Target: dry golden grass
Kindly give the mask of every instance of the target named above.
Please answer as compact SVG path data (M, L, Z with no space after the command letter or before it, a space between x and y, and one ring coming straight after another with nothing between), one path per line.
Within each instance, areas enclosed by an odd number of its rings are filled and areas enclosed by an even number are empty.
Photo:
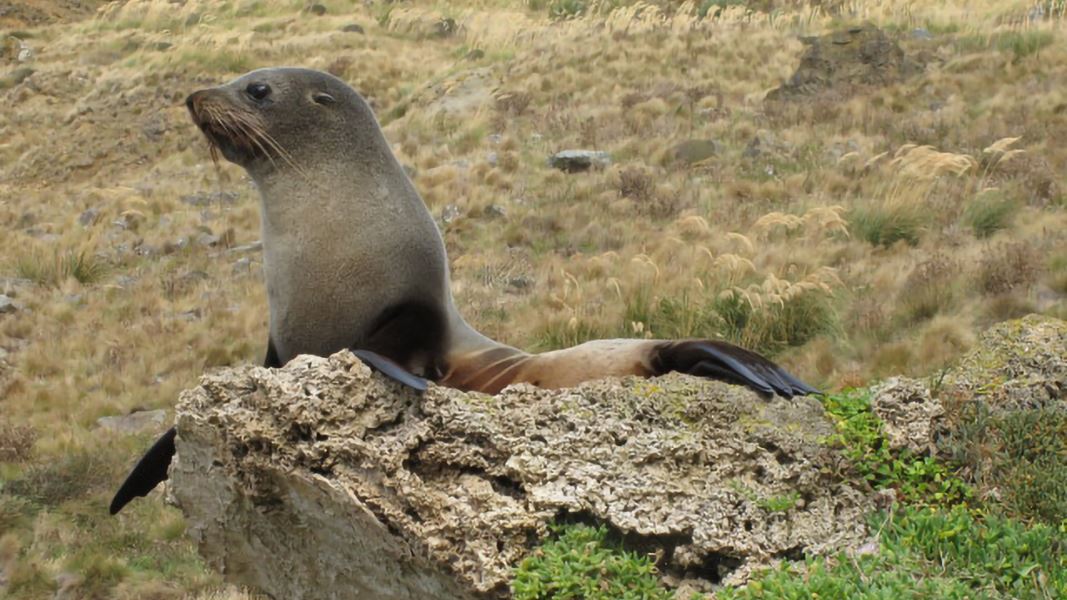
M814 383L831 389L897 373L928 375L949 364L989 322L1029 309L1067 316L1067 186L1067 54L1061 13L1035 22L1025 18L1032 3L986 0L823 3L823 8L784 2L771 14L735 6L701 19L701 3L597 3L583 18L551 19L546 4L511 0L368 4L346 0L324 0L325 16L304 12L305 2L136 0L110 3L92 20L29 29L21 35L34 52L32 75L0 92L0 276L30 278L28 285L0 283L23 308L0 319L0 560L10 598L47 598L62 588L89 598L238 598L200 563L176 512L153 497L110 519L104 509L116 483L150 438L94 430L95 419L141 408L168 408L205 368L260 361L265 344L266 308L258 251L230 250L259 239L258 200L239 167L211 165L206 146L184 113L184 95L260 66L293 64L329 70L351 81L373 104L395 149L441 224L452 261L455 295L467 318L489 335L518 346L549 348L599 336L723 336L771 353ZM891 30L910 54L927 56L925 71L913 79L837 101L814 100L793 110L769 111L761 99L794 71L806 36L864 19ZM615 165L602 171L567 176L546 166L548 154L576 146L610 151ZM689 166L674 163L673 147L684 140L716 140L716 155ZM14 58L0 53L0 73L15 70ZM911 38L915 27L927 28L933 40ZM366 34L341 31L355 22Z

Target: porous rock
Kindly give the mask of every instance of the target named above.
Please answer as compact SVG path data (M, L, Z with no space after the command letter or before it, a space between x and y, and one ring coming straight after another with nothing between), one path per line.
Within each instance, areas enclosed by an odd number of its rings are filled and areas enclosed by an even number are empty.
M892 449L906 448L920 454L926 454L936 451L936 434L945 411L940 402L932 397L926 386L918 380L902 377L894 377L871 388L871 403L873 411L884 422L884 432Z
M281 369L241 367L207 373L198 387L184 392L177 408L177 457L170 470L170 498L182 509L202 555L232 581L258 588L277 598L506 598L514 566L549 533L546 526L562 516L605 523L645 551L659 552L658 568L665 582L735 582L754 566L783 557L832 552L868 541L864 515L872 509L871 493L848 479L846 461L822 442L833 430L815 398L765 400L742 388L676 374L656 379L605 380L555 392L518 384L493 397L432 386L422 396L372 372L349 352L326 358L300 356ZM784 509L782 498L796 498Z
M961 359L957 367L947 373L942 384L942 397L981 401L995 411L1043 408L1058 408L1067 410L1067 322L1053 317L1032 314L1022 318L996 324L980 336L975 348Z

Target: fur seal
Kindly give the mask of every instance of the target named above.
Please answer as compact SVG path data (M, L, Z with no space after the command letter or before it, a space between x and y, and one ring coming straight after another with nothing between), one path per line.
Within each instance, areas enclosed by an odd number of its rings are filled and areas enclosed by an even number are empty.
M509 384L524 382L547 388L567 387L601 377L634 375L650 377L676 371L746 386L761 394L790 397L818 392L766 358L723 341L611 339L595 341L536 355L491 340L469 326L454 305L444 241L422 199L394 155L368 103L346 83L329 74L301 68L272 68L253 71L221 86L195 92L185 101L193 121L207 138L213 159L221 155L246 169L260 192L265 275L270 314L265 367L280 367L299 354L327 355L348 348L377 370L412 388L424 390L427 379L444 386L495 394ZM171 429L150 448L122 485L109 508L112 514L165 479L174 448L175 429Z

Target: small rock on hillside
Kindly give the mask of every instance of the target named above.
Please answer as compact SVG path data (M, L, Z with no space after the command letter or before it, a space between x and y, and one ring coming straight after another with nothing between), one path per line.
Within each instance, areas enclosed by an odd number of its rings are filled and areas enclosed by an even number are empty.
M593 168L603 168L609 166L612 162L609 153L602 151L580 150L564 150L552 155L548 161L550 166L568 173L573 173L587 171Z
M827 92L844 96L850 95L858 86L884 86L901 80L921 71L920 64L906 55L901 47L881 30L869 23L817 37L803 39L807 47L801 58L800 66L787 83L767 94L767 100L795 100Z

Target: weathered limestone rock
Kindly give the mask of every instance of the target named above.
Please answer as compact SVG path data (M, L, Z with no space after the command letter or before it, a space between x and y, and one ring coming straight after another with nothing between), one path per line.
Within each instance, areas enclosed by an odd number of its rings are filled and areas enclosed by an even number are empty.
M348 352L328 358L300 357L278 371L246 366L204 375L200 386L184 393L177 408L178 456L171 468L170 498L182 508L202 554L232 581L254 586L278 598L458 599L507 597L512 568L547 534L547 524L562 515L608 523L645 551L661 550L659 566L666 582L737 581L754 566L782 557L824 553L862 544L867 538L864 515L872 509L869 491L848 480L845 460L820 442L833 431L815 398L763 400L743 388L677 375L651 380L608 380L558 392L517 385L494 397L434 387L421 396L375 374Z
M946 375L943 382L941 396L959 399L982 400L993 410L1013 410L1059 406L1067 411L1067 322L1055 318L1033 314L1020 319L999 323L982 334L974 350L961 359L960 364Z
M920 454L928 454L936 451L936 436L939 424L945 412L940 402L932 397L926 386L918 380L901 377L895 377L871 388L871 405L874 412L884 423L884 431L892 449L906 448Z

